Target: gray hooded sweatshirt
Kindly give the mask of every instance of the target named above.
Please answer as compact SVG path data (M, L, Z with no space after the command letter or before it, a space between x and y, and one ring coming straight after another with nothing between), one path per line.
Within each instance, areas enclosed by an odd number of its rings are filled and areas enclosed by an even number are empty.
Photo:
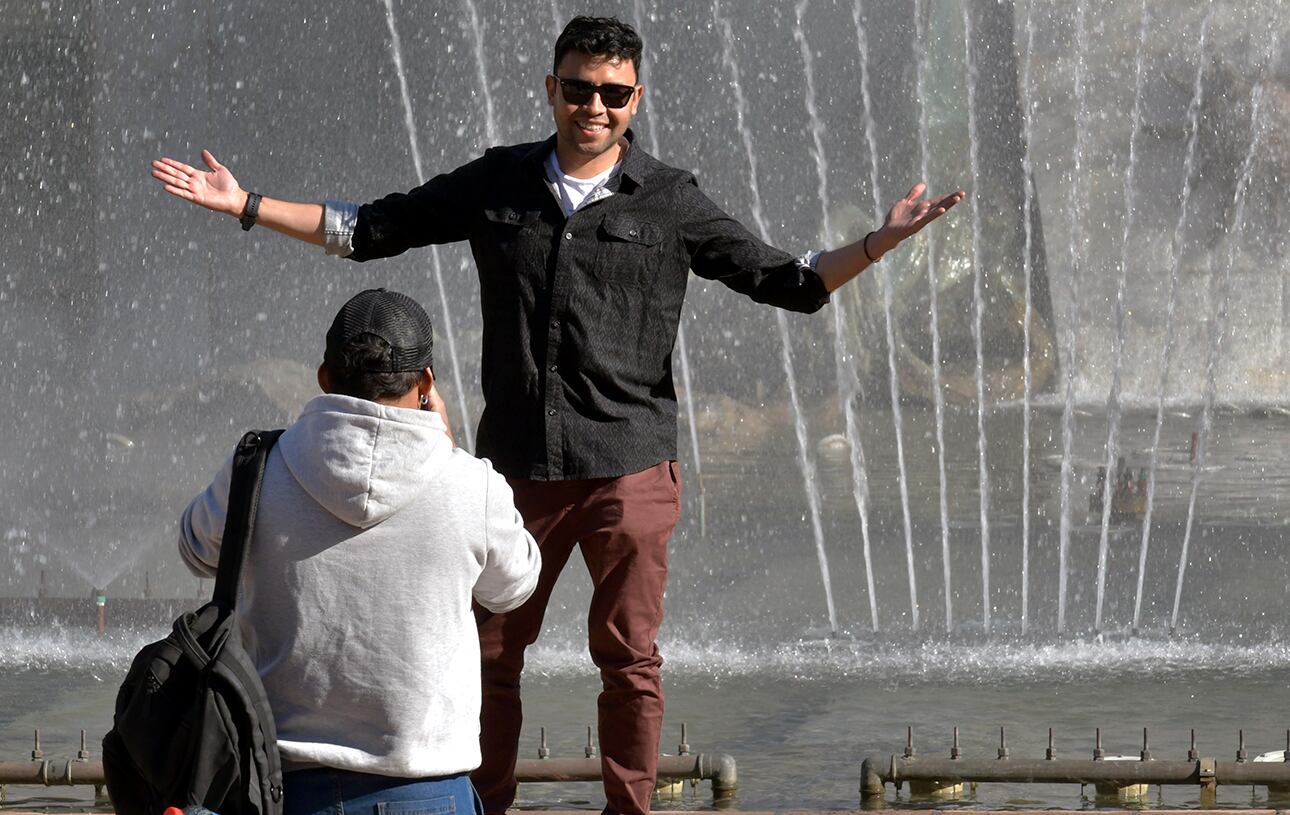
M287 768L323 766L398 777L431 777L470 771L479 765L480 653L471 599L497 613L522 605L536 586L540 565L538 549L514 506L510 487L488 462L454 448L438 415L337 395L322 395L309 402L300 418L285 432L268 459L254 535L246 558L237 612L274 712L281 753ZM181 518L180 553L195 575L215 575L226 513L232 460L231 456L210 486L192 501Z

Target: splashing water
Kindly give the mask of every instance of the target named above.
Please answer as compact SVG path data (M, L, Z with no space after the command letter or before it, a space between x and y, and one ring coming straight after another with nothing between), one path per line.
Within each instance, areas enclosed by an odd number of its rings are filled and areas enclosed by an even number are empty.
M438 247L431 245L433 272L443 314L443 334L447 343L452 369L454 386L457 397L459 414L462 418L460 426L465 438L465 447L469 450L474 450L474 426L465 399L465 390L462 379L451 315L445 286L441 260ZM391 0L382 0L390 37L390 50L398 79L408 140L418 181L425 179L422 158L420 153L414 115L402 57L402 51Z
M919 628L919 610L914 565L915 561L913 542L907 467L904 446L903 420L896 363L896 341L893 308L892 289L887 268L878 271L877 282L883 298L885 335L887 348L890 398L896 447L901 503L906 549L906 558L911 610L911 626L916 632ZM885 216L878 182L878 153L869 83L871 67L867 36L863 28L864 10L861 0L856 0L853 6L853 16L860 55L862 114L863 129L870 159L870 185L877 222L881 224Z
M462 0L462 4L467 14L472 35L478 84L484 103L486 135L489 146L500 143L493 98L487 75L485 51L485 26L474 0Z
M870 544L868 537L868 507L867 478L863 445L855 415L855 401L858 391L853 359L847 347L847 328L844 308L833 308L835 355L837 378L837 394L844 417L844 430L850 453L853 479L853 495L861 522L861 533L872 630L877 631L879 627ZM831 204L827 185L828 167L824 144L824 127L817 107L814 76L813 55L804 33L802 20L809 0L803 0L795 7L796 19L793 32L801 53L806 88L805 103L812 136L812 151L817 173L817 192L821 208L822 232L827 246L835 240L830 216Z
M1191 534L1194 528L1195 510L1199 486L1204 468L1208 442L1213 426L1213 415L1217 394L1216 374L1227 325L1232 273L1236 260L1237 243L1243 230L1246 196L1251 179L1253 165L1262 134L1261 122L1259 117L1264 91L1264 81L1260 78L1251 91L1250 140L1234 195L1234 213L1231 227L1228 233L1228 251L1220 283L1216 313L1206 365L1204 395L1191 478L1189 501L1170 624L1171 630L1176 630L1179 616ZM1275 40L1264 65L1275 65L1276 44Z
M559 8L558 0L551 0L550 7L553 23L553 30L557 32L561 31L565 24L565 20ZM641 30L638 24L637 31ZM639 24L639 17L637 21Z
M1084 74L1087 60L1088 38L1085 21L1086 7L1084 0L1077 0L1075 12L1076 52L1073 81L1076 102L1070 218L1069 260L1071 265L1069 285L1071 289L1065 347L1065 391L1062 420L1062 452L1060 486L1058 632L1065 632L1071 527L1071 498L1073 463L1075 388L1078 356L1078 339L1077 326L1081 325L1079 286L1083 237L1081 226L1088 191L1082 168L1088 133L1088 108Z
M1140 547L1132 630L1139 631L1146 565L1151 532L1160 444L1164 419L1164 404L1176 343L1176 316L1181 286L1181 271L1184 231L1192 188L1196 149L1199 132L1199 117L1203 95L1203 80L1207 35L1213 15L1212 9L1201 23L1192 96L1188 108L1188 136L1183 168L1183 184L1180 197L1179 213L1171 241L1170 291L1167 305L1165 335L1156 404L1156 417L1149 464L1149 473Z
M986 632L990 630L991 607L989 558L990 554L989 502L990 494L985 418L987 407L984 379L984 344L982 330L985 307L982 289L984 272L981 254L982 233L978 192L975 186L971 195L972 227L973 314L972 333L976 356L976 380L978 448L978 471L982 577L982 623ZM969 4L965 1L962 5L967 72L969 133L971 177L980 178L979 139L976 106L977 68L973 53L974 39Z
M792 358L789 325L782 309L774 309L781 340L782 358L794 418L799 454L799 465L802 473L824 591L830 631L837 632L838 626L821 518L820 500L815 467L811 457ZM762 240L770 243L769 229L762 208L757 173L757 162L750 131L746 122L747 103L743 92L738 64L733 53L734 37L730 22L720 14L720 0L713 0L713 18L722 35L722 62L730 74L730 82L734 97L736 121L748 164L752 214Z
M942 371L938 292L935 257L932 251L930 235L924 234L918 238L926 243L926 263L929 291L929 331L931 340L932 383L936 437L938 486L945 612L945 629L947 633L953 631L953 607L951 561L949 534L950 530L945 448L945 397L942 388ZM927 107L927 76L929 68L929 45L925 15L924 0L916 0L914 14L916 29L915 43L916 53L916 95L919 105L920 178L930 184L930 148L929 119Z
M1113 313L1116 337L1113 358L1112 381L1106 402L1107 422L1107 433L1102 515L1098 555L1096 601L1094 631L1101 632L1102 626L1113 490L1116 482L1110 475L1115 470L1119 448L1121 380L1126 339L1125 314L1125 296L1127 285L1129 258L1129 243L1135 214L1135 175L1138 142L1141 126L1144 51L1150 24L1150 16L1145 0L1143 0L1135 62L1135 94L1132 115L1128 157L1124 183L1125 213L1119 274Z
M1023 132L1022 169L1024 188L1022 216L1024 236L1023 265L1025 304L1023 320L1022 489L1022 522L1021 541L1022 551L1020 628L1023 635L1029 631L1030 543L1031 529L1031 435L1033 384L1032 360L1033 348L1032 335L1034 311L1033 259L1034 243L1033 213L1035 196L1031 150L1033 135L1033 95L1031 74L1035 35L1035 26L1033 16L1033 0L1027 2L1025 19L1026 45L1022 57L1019 91L1021 95L1022 123Z

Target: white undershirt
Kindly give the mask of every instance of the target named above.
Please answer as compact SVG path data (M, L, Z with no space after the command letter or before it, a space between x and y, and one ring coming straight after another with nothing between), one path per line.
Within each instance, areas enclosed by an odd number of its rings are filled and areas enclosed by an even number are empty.
M549 156L549 163L552 170L564 213L567 217L579 209L590 194L601 185L622 165L620 161L607 170L590 178L576 178L563 172L553 149Z

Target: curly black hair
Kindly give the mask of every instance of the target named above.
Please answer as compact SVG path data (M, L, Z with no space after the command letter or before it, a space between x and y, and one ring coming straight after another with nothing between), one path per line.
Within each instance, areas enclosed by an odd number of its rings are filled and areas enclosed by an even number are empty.
M597 17L577 16L569 22L557 39L554 48L553 71L557 70L563 57L570 51L578 51L589 55L630 60L639 75L643 50L642 40L633 27L613 17Z

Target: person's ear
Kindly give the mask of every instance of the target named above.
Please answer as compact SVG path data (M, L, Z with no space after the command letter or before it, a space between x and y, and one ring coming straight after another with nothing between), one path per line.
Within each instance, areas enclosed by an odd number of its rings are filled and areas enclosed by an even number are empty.
M321 363L317 370L317 381L319 386L323 393L328 394L333 392L331 386L330 377L325 363Z
M630 115L635 116L640 103L643 98L644 90L644 86L639 84L635 86L635 90L630 105Z
M547 94L549 106L555 107L556 99L557 81L553 75L547 75L545 79L545 86Z
M422 370L421 378L418 384L418 392L421 397L428 397L434 387L435 381L433 370L430 366Z

